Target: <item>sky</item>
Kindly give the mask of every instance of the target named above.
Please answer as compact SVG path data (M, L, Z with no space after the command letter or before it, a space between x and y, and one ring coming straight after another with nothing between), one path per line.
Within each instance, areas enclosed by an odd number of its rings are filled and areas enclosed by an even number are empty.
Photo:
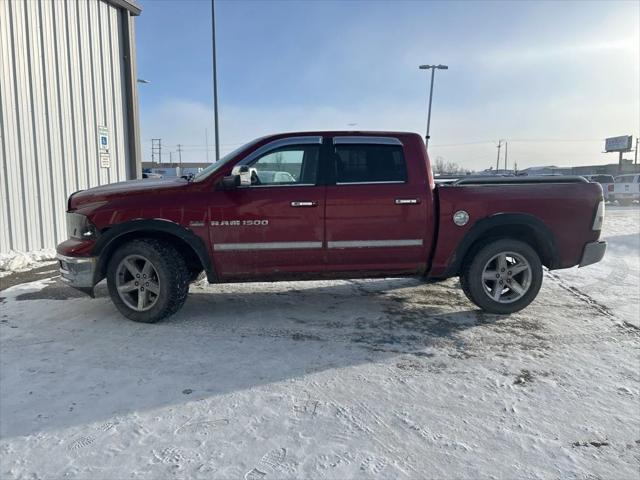
M508 143L508 168L547 165L561 166L617 163L617 153L603 153L605 137L640 134L640 1L573 2L531 1L492 2L372 1L216 0L216 23L220 148L223 154L258 136L286 131L323 130L389 130L425 133L429 82L427 72L418 69L418 64L447 64L450 69L437 71L435 78L429 152L432 159L439 157L471 170L482 170L496 165L498 140ZM163 161L177 160L180 143L183 161L215 160L210 0L141 0L142 13L136 20L138 77L151 83L139 85L143 160L151 160L151 138L162 138ZM503 146L500 163L504 165Z

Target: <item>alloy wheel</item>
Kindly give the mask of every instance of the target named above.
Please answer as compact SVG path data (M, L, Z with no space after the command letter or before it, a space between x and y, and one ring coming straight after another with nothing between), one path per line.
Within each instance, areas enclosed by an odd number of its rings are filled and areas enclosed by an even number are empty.
M501 252L490 259L485 265L482 276L483 289L488 296L493 300L500 303L511 303L516 301L523 297L530 288L532 281L532 270L528 261L521 255L514 252Z
M148 310L154 306L158 299L160 291L160 281L155 266L146 258L139 255L129 255L122 260L118 265L116 271L116 287L119 296L128 307L136 311L144 311Z

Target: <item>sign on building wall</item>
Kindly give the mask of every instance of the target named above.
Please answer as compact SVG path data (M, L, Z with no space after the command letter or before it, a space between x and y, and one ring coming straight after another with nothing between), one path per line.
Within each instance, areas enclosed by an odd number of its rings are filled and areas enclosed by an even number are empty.
M605 152L626 152L631 151L632 147L632 136L619 136L605 139Z
M100 153L100 164L101 168L110 168L110 158L109 153Z
M110 168L110 156L109 149L110 151L109 133L107 127L103 126L98 126L98 140L99 150L100 168Z

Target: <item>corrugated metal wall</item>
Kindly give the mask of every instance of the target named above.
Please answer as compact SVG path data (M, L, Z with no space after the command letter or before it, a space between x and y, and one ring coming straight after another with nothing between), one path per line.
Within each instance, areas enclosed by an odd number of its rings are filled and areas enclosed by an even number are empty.
M0 252L11 250L29 251L52 247L66 238L65 214L67 197L74 191L126 179L129 169L128 128L127 124L122 14L119 9L100 0L10 0L0 2L0 206ZM98 126L106 127L109 135L109 168L101 167L98 142Z

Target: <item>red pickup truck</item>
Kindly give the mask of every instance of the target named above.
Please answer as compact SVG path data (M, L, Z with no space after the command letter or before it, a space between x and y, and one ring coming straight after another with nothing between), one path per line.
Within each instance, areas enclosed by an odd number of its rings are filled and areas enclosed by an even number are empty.
M127 181L77 192L68 197L68 239L57 246L61 277L72 286L92 295L95 284L106 277L111 298L122 314L135 321L155 322L176 312L186 301L190 284L204 271L210 283L261 281L416 276L432 281L458 276L467 298L487 312L506 314L525 308L536 296L542 283L543 265L554 270L601 261L607 244L598 240L604 216L603 194L600 185L578 177L467 178L449 185L436 187L424 143L418 134L390 132L333 132L280 133L254 140L188 179Z

